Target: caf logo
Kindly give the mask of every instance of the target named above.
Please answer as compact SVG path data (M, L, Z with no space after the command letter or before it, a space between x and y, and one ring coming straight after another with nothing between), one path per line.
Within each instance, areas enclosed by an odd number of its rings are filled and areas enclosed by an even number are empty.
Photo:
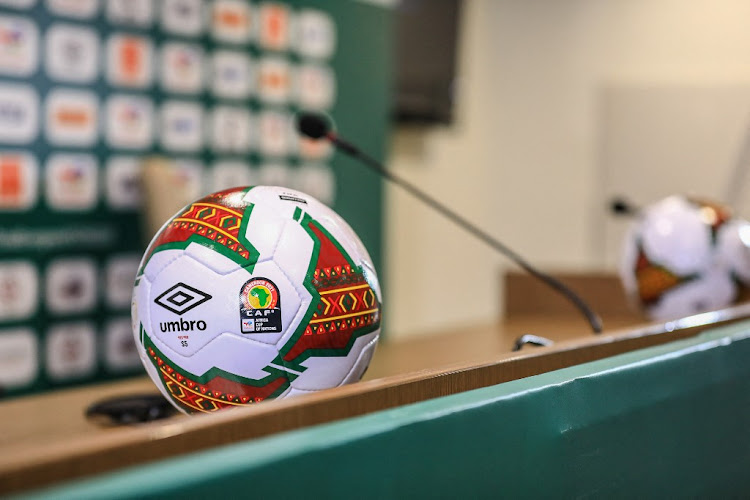
M281 310L281 302L278 288L272 281L265 278L258 277L251 279L245 283L240 292L240 309L241 333L278 333L282 331Z

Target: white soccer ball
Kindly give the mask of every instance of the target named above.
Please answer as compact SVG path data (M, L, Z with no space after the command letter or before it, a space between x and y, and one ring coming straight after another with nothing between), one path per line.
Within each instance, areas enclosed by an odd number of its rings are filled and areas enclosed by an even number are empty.
M747 261L743 264L734 233L738 233L738 220L732 219L729 210L718 204L691 199L681 196L671 196L644 208L638 215L625 238L620 273L624 288L633 301L653 320L669 320L728 306L736 298L737 286L733 276L741 271L750 277L750 255L745 255Z
M159 230L142 259L135 284L132 307L133 328L140 356L146 370L168 400L184 413L206 412L330 388L360 380L374 352L380 330L381 293L370 255L349 225L332 210L306 194L284 188L263 186L231 189L209 195L185 207Z

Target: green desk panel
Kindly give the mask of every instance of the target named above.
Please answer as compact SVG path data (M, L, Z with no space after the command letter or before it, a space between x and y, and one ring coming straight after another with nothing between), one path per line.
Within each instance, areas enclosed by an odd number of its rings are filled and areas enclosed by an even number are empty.
M667 496L735 497L750 494L750 321L708 332L697 337L478 390L161 462L50 490L37 498L206 498L216 496L256 498L420 498L662 497Z

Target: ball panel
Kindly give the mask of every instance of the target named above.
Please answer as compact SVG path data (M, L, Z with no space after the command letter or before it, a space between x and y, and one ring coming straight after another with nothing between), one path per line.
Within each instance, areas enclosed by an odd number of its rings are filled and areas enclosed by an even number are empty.
M372 358L376 349L377 343L379 339L379 331L378 334L371 339L362 349L349 374L347 374L339 385L344 385L358 381L363 377L369 366Z
M245 228L245 239L255 248L258 253L257 262L272 259L285 222L288 218L282 217L277 207L261 204L254 204L245 210L245 216L246 221L243 225Z
M711 229L701 217L699 209L682 197L672 196L646 209L641 226L641 245L651 261L667 268L674 273L681 276L694 274L708 269L712 262L712 246Z
M301 364L307 369L291 383L293 388L311 391L334 387L344 384L348 380L355 380L353 376L357 369L362 369L356 380L360 379L370 358L361 359L362 354L371 356L373 351L366 348L378 340L379 330L368 334L360 337L355 340L347 355L339 357L310 357ZM357 364L363 361L365 362L361 367Z
M290 382L296 375L287 373L271 365L266 366L258 372L261 376L257 378L244 377L233 372L216 367L212 367L199 374L190 372L182 365L179 354L170 352L169 348L161 343L141 327L139 349L143 354L142 358L152 379L157 383L171 402L180 410L187 413L210 412L225 408L240 406L251 404L270 398L278 397L288 391ZM236 337L226 337L234 344L238 344L243 340ZM236 352L243 352L242 346L232 344L231 348ZM214 359L220 359L226 354L225 347ZM238 364L234 368L244 366L243 359L237 357ZM271 346L262 346L262 349L273 352ZM210 361L210 355L215 353L210 353L205 357L205 361ZM195 357L186 362L194 362L200 358Z
M190 257L199 262L209 269L217 275L225 275L237 271L243 267L237 262L216 251L213 247L203 244L193 242L188 244L185 250L185 254Z
M375 293L365 279L361 268L354 263L331 234L309 215L305 214L300 219L301 225L315 242L315 265L309 269L304 282L305 287L311 292L313 298L305 318L293 335L280 349L279 364L303 372L302 362L311 357L347 356L356 338L378 330L380 326L380 304Z
M672 320L699 313L722 308L733 301L736 296L737 286L727 273L721 270L712 270L705 273L698 278L687 282L676 287L665 294L657 303L648 307L647 312L652 319L661 321Z
M718 234L718 251L723 265L730 269L734 276L746 286L750 286L750 222L739 219L731 221L721 228Z

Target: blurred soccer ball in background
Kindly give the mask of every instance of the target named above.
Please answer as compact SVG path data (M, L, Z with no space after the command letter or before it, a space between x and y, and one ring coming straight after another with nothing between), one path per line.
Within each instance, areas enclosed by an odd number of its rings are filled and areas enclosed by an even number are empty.
M350 226L332 210L304 193L277 187L234 188L210 195L185 207L161 228L145 253L136 279L132 310L133 328L142 363L163 394L180 410L188 413L206 412L330 388L359 380L368 366L379 336L381 296L377 277L369 254Z
M679 196L671 196L644 208L636 216L625 238L620 268L621 279L628 296L653 320L668 320L729 306L737 295L739 280L750 283L750 223L733 217L727 208L716 203Z

